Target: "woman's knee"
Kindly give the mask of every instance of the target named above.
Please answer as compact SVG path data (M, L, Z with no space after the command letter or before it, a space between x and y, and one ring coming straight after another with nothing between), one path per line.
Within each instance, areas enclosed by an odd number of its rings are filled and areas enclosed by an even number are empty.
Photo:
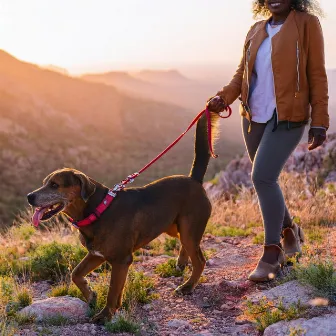
M277 177L273 178L269 176L267 176L264 172L257 170L253 170L252 173L251 178L253 183L255 187L262 186L268 186L277 185Z

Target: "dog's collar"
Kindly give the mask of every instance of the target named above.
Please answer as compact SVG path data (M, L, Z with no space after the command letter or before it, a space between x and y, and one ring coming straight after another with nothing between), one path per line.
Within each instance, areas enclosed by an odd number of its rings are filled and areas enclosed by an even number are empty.
M87 217L79 221L75 221L71 218L69 219L73 226L77 228L77 229L83 227L87 226L93 223L99 219L102 214L109 206L117 195L113 190L109 190L103 200L96 208L92 214L91 214Z
M117 193L125 188L128 183L132 183L134 180L139 174L140 173L135 173L133 174L128 176L126 179L115 185L113 189L109 189L106 195L102 201L96 208L92 214L91 214L87 217L81 220L77 221L75 221L71 218L69 218L70 221L75 228L79 229L79 228L87 226L97 221L110 205L117 195Z

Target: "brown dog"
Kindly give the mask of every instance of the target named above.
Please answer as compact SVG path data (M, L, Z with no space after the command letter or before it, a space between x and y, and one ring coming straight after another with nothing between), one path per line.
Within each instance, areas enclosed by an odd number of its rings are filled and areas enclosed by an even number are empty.
M192 264L192 273L189 279L175 290L183 294L190 294L197 284L205 265L205 260L199 244L211 213L211 204L202 186L203 179L210 157L207 138L207 126L205 114L197 123L195 142L195 157L189 177L183 176L173 176L164 178L140 188L128 188L118 193L115 199L97 221L88 226L79 228L81 235L81 240L88 250L88 254L74 270L72 274L72 279L79 288L90 305L94 305L96 296L87 283L85 276L106 261L112 265L112 271L111 280L106 305L102 311L93 318L96 323L111 317L121 305L123 289L129 268L133 260L132 256L133 252L144 246L164 232L181 240L181 247L176 266L182 269L187 265L190 256ZM78 171L73 169L61 169L50 174L43 182L43 186L28 195L28 202L36 208L33 220L36 226L40 220L47 220L61 211L75 220L81 220L91 214L104 198L109 189ZM216 128L219 115L212 114L212 125Z

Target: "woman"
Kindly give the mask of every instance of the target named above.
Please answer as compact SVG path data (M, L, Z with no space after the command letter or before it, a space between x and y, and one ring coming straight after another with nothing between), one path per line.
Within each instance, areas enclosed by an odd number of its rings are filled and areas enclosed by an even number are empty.
M253 164L252 177L263 218L265 234L265 244L262 256L253 272L249 275L249 279L256 282L269 280L274 276L285 261L285 256L291 257L301 252L301 244L303 240L303 233L301 228L292 222L278 183L278 178L285 163L302 138L305 127L311 117L309 136L309 151L318 147L326 140L326 132L329 126L328 105L328 88L324 57L324 44L322 31L318 18L312 14L321 12L315 1L309 0L256 0L253 5L254 17L261 16L268 18L256 23L247 34L242 59L236 73L231 82L208 101L208 107L211 111L219 113L239 97L241 101L240 111L243 118L242 124L244 139L249 156ZM283 236L283 244L279 243Z

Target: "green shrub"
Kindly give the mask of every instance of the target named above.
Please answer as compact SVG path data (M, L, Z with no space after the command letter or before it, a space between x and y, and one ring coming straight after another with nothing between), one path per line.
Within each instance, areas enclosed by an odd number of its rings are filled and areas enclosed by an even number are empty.
M264 244L264 232L260 232L262 233L259 233L253 237L253 241L252 239L253 244L257 244L261 245Z
M18 226L13 226L9 231L9 233L12 237L12 239L19 240L27 241L36 233L36 229L30 224L29 223L25 223Z
M42 321L43 326L44 325L53 326L64 326L70 323L69 319L61 315L57 315L52 317L46 318Z
M252 233L252 229L250 228L244 229L236 227L230 227L219 225L221 224L208 223L205 232L211 234L215 236L230 237L245 237Z
M13 321L9 321L6 316L0 316L0 336L13 336L18 333L17 332L17 331L12 322Z
M129 317L128 317L123 314L118 314L116 318L112 321L105 324L105 328L108 332L115 333L126 333L137 334L140 330L140 328L138 324Z
M180 277L183 275L183 271L180 270L176 268L176 261L175 259L171 259L167 261L168 262L156 266L155 271L155 273L159 274L161 277L165 278L174 276L176 277Z
M149 276L145 276L143 272L138 272L131 268L129 272L127 281L125 287L123 297L123 306L125 310L129 310L135 305L139 303L144 304L148 303L155 297L151 292L154 288L154 282Z
M30 289L24 286L22 288L18 288L18 290L16 294L16 300L21 308L23 308L32 304L32 294Z
M35 251L31 255L31 270L33 279L38 280L44 280L49 279L56 280L62 278L70 273L75 266L79 263L86 254L85 250L82 247L69 244L53 242L53 243L38 246Z
M203 251L203 254L206 260L208 260L212 258L217 252L217 250L213 248L206 250Z
M4 306L13 299L15 291L15 284L13 279L9 277L0 277L0 305Z
M179 243L177 239L175 238L166 238L164 244L164 251L167 253L175 252L174 251L179 249Z
M30 264L29 260L21 260L19 259L20 257L15 247L5 247L0 250L0 276L22 275L26 273L29 273L30 265Z
M54 297L69 296L81 299L81 300L85 301L85 299L83 295L77 286L73 283L68 284L64 283L58 285L53 287L48 295L50 297Z
M297 278L301 283L306 284L313 286L316 290L318 295L322 296L327 298L333 302L336 302L336 270L331 260L313 260L306 264L301 265L297 263L294 268L295 272Z
M286 308L281 301L277 304L271 301L267 301L264 297L260 302L256 303L255 302L247 301L244 309L244 313L247 318L256 324L256 328L261 332L262 332L269 326L280 321L285 320L291 320L299 318L304 311L304 309L300 302L293 304Z
M20 326L34 323L36 319L37 318L33 315L18 314L14 314L13 316L16 323Z
M314 226L305 230L305 235L310 243L315 243L322 244L324 240L326 234L326 230L325 228L321 228L317 226Z

